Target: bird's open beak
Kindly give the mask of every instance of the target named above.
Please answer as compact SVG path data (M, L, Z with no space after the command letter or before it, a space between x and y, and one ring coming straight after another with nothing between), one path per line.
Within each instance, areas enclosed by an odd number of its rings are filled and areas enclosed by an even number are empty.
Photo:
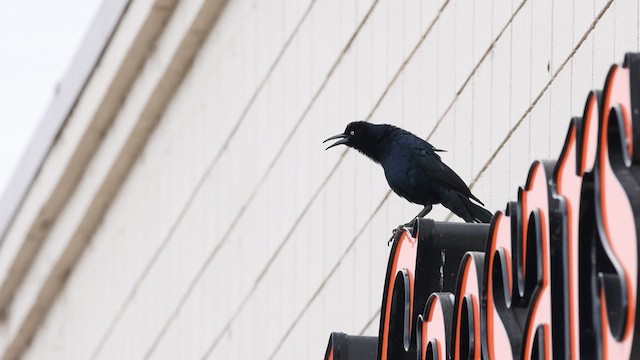
M340 140L327 147L326 150L327 150L335 146L345 144L349 142L349 139L347 135L345 134L340 134L330 137L323 141L323 143L327 143L326 142L331 140L340 139Z

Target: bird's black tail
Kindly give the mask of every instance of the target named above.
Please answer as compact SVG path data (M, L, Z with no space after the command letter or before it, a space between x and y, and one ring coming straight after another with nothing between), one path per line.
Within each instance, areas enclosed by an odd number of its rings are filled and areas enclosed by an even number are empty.
M469 200L468 199L465 203L466 208L475 222L482 223L490 223L492 219L493 214L481 206L474 203Z
M462 194L456 192L455 195L445 197L446 200L442 201L441 203L455 214L467 222L484 223L488 223L492 221L493 214L481 206L474 203L468 198Z

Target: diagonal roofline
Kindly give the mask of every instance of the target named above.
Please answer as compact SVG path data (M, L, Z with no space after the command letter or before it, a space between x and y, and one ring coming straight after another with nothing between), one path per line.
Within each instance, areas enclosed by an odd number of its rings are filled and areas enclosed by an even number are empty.
M132 0L104 0L97 12L82 42L55 91L54 97L48 106L22 157L4 190L0 199L0 247L4 241L5 236L33 183L67 119L72 112L78 100L101 58L130 3Z

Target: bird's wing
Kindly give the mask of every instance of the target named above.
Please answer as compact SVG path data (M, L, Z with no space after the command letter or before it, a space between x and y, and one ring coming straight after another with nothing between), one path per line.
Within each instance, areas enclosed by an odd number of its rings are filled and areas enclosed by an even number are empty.
M436 182L460 193L467 197L472 199L483 205L483 203L473 195L465 183L454 171L441 161L440 156L434 152L423 148L412 148L416 153L419 160L419 166L423 169L427 171L429 176L433 178Z

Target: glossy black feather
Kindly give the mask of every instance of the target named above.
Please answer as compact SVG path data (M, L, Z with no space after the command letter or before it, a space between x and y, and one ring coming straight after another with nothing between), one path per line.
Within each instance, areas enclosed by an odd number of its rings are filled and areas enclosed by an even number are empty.
M426 207L440 203L468 222L489 222L492 216L490 212L469 200L472 199L484 205L470 190L464 182L453 170L443 163L437 152L441 151L422 139L407 131L394 126L384 124L378 125L365 122L353 122L348 125L344 133L331 138L341 138L339 143L354 148L382 166L388 183L395 193L413 203L420 204Z

